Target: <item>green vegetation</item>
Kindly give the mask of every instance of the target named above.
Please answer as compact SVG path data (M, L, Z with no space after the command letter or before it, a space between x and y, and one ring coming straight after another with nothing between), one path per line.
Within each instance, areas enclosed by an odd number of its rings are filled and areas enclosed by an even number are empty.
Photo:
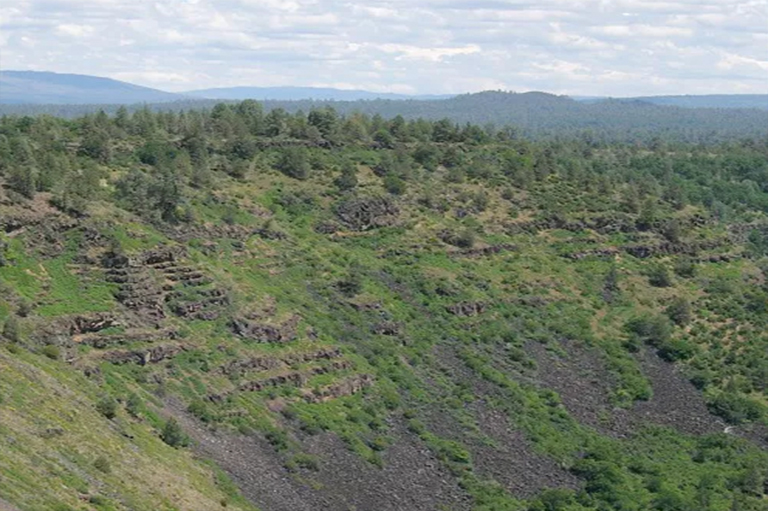
M194 457L193 425L242 439L263 441L291 481L331 494L338 489L325 478L339 453L325 446L335 437L370 468L385 474L393 452L422 452L418 467L435 464L477 510L764 510L766 504L768 400L768 262L764 244L768 231L768 147L765 140L703 144L637 139L629 145L601 136L527 140L512 130L402 117L342 115L326 107L293 114L247 101L202 111L95 114L69 121L45 117L4 117L0 122L0 368L0 482L0 497L26 510L68 506L122 509L250 509L224 473ZM505 477L511 457L542 468L527 492Z

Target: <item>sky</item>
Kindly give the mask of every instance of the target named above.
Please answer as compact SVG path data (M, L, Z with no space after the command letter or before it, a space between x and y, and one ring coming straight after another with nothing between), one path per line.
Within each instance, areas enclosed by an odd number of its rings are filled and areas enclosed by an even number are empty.
M315 86L415 94L444 94L493 90L541 90L559 94L626 96L662 94L768 93L768 0L537 0L379 0L350 2L343 0L14 0L0 4L0 70L39 70L98 75L171 91L234 86Z

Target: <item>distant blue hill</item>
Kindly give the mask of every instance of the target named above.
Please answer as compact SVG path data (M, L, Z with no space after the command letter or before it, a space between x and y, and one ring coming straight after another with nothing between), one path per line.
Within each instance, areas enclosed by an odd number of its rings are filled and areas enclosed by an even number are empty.
M611 98L612 101L633 102L637 101L664 106L674 106L688 108L719 108L723 109L742 108L752 108L768 110L768 94L721 94L717 95L680 95L658 96L647 96L624 98ZM595 103L609 100L610 98L586 96L572 96L575 100L586 103Z
M0 71L0 103L5 104L106 104L157 103L185 99L180 95L106 78L85 75L30 71Z
M361 90L348 90L329 88L301 87L233 87L229 88L217 88L189 91L182 94L198 98L232 100L243 100L247 99L288 101L293 100L349 101L383 99L398 100L416 99L420 100L445 99L452 97L451 95L408 95L389 93L380 93Z

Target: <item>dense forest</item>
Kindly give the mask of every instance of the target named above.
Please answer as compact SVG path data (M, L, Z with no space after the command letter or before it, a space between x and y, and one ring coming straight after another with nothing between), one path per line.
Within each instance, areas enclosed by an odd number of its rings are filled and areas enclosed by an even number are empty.
M401 116L406 120L425 119L435 121L447 119L460 124L493 125L497 128L512 127L516 135L534 139L581 138L588 141L633 143L638 141L649 142L657 138L669 141L706 144L750 138L763 139L768 136L768 111L744 108L721 109L713 108L687 108L650 103L646 101L604 100L593 102L579 102L567 97L538 92L516 93L487 91L437 100L392 100L380 99L353 101L324 101L308 100L286 101L265 101L261 103L265 112L276 110L301 117L312 110L332 108L338 113L351 117L361 114L389 118ZM113 115L124 106L118 105L0 105L0 114L23 115L45 114L68 118L97 113L102 110ZM131 112L147 108L158 112L212 109L219 102L215 100L187 100L144 105L138 104L127 107Z
M490 93L447 100L468 105L453 119L419 101L274 105L247 101L182 111L120 108L69 119L46 116L4 116L0 123L0 499L24 510L386 509L751 511L768 510L768 144L765 111L693 111L632 104L581 105L565 98Z

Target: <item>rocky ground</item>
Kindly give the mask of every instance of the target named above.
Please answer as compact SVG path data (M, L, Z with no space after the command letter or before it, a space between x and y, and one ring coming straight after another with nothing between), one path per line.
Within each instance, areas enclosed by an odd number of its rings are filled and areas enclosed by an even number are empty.
M610 394L613 378L596 352L587 347L564 341L560 346L565 351L566 356L557 355L541 344L533 343L528 344L529 352L534 356L540 369L535 374L540 384L557 392L571 415L584 424L616 437L625 437L646 423L672 427L685 434L699 435L724 431L726 426L722 420L710 413L701 394L673 364L664 361L648 348L637 355L641 368L651 384L653 395L648 401L637 401L631 409L618 408L611 403Z
M469 498L459 487L456 481L427 448L402 427L394 427L394 444L383 453L383 468L379 468L353 453L338 437L329 432L303 438L305 451L318 459L317 469L299 469L293 473L286 468L285 459L263 439L220 430L214 431L186 413L177 401L169 400L164 412L176 418L194 442L194 449L201 457L213 460L231 477L241 490L244 496L265 510L276 511L352 510L375 509L394 511L451 509L459 511L471 508Z

